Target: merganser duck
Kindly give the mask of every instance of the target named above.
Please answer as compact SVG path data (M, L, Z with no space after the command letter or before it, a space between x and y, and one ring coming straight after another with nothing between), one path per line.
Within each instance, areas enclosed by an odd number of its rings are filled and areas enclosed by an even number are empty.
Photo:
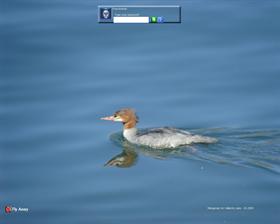
M192 144L195 143L214 143L218 141L215 138L192 134L184 130L169 127L146 129L148 130L137 131L136 124L139 120L133 109L129 108L125 108L115 112L114 115L101 118L102 120L106 120L118 122L123 122L123 137L131 143L139 145L148 146L152 148L162 149L163 148L175 148L179 146Z

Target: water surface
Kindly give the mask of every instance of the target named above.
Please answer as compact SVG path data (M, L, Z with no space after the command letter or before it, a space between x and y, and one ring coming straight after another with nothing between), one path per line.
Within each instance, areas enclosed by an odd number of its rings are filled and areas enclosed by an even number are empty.
M280 89L279 38L280 5L278 1L238 1L171 1L182 6L183 24L141 25L119 25L97 24L97 5L115 3L115 1L52 1L14 1L2 2L3 18L1 22L1 70L0 95L1 105L0 170L1 220L5 223L161 223L278 223L280 206L279 160L280 156ZM121 125L99 121L100 117L110 114L122 107L134 107L140 117L139 128L171 126L219 138L219 143L211 145L194 145L173 150L159 151L128 145L120 136ZM129 160L124 168L104 166L111 158L120 154ZM3 214L5 205L30 208L28 213ZM156 1L142 1L148 4L160 3ZM132 2L121 0L121 4Z

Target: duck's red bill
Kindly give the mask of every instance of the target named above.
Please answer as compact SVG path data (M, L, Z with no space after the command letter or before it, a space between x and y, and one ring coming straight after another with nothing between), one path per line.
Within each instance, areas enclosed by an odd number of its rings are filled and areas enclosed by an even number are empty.
M104 120L114 121L114 116L107 116L109 117L103 117L99 119Z

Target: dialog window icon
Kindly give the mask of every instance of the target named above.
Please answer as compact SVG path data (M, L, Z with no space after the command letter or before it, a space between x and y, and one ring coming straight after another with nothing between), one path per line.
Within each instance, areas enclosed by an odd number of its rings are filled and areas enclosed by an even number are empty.
M100 11L100 18L103 19L109 19L107 20L111 19L111 8L101 8Z
M163 17L157 17L157 23L163 23L164 21Z
M157 23L157 17L153 17L155 16L151 17L151 23Z

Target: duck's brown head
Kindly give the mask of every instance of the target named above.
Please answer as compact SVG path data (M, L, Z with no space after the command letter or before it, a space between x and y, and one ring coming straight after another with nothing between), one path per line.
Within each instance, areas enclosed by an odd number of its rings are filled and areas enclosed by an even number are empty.
M122 122L124 126L125 129L127 129L135 127L137 122L138 122L138 118L134 110L130 108L125 108L120 110L119 110L114 113L114 115L106 117L100 118L103 120L108 120L118 122Z

